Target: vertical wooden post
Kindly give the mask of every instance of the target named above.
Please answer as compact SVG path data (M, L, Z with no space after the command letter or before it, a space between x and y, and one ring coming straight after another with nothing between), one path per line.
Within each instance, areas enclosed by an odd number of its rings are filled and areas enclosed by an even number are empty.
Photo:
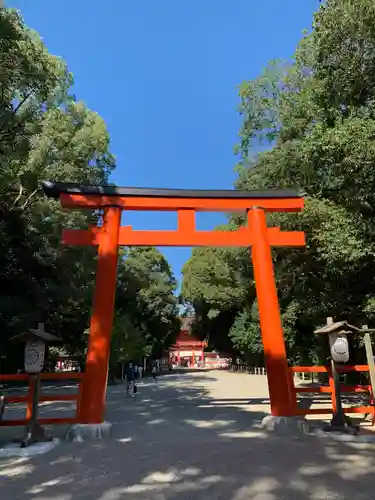
M27 401L26 415L26 419L30 422L32 417L33 411L33 406L35 391L36 387L35 386L35 378L29 374L28 398Z
M334 370L335 372L334 362L335 361L331 360L331 366L328 372L329 382L329 386L331 391L331 395L332 409L333 415L337 414L337 413L339 409L337 403L337 394L335 380L335 375Z
M80 405L80 423L102 423L104 418L106 393L112 324L113 320L118 258L118 247L119 231L121 220L121 207L111 206L105 210L103 225L103 232L99 243L96 281L90 327L87 358L82 391L82 397Z
M293 410L293 414L297 415L298 405L297 398L297 394L295 390L294 378L294 374L289 367L287 371L288 380L288 384L290 403L290 409Z
M372 407L372 425L374 425L375 419L374 397L375 385L375 369L374 356L372 347L371 336L367 331L364 336L364 342L366 353L367 361L369 369L369 374L371 387L370 396L370 403ZM367 330L367 324L362 327L363 330Z
M83 393L83 373L81 379L78 380L78 390L76 406L76 415L77 421L80 421L81 413L82 391Z
M283 332L281 322L276 286L273 268L271 249L267 235L267 225L264 210L256 207L248 212L248 223L253 236L252 257L261 328L263 341L272 416L289 416L294 414L289 398L288 365Z
M374 391L375 385L375 369L374 356L372 346L371 338L369 333L367 332L364 336L364 342L367 360L368 365L369 369L370 382L372 387L372 391Z

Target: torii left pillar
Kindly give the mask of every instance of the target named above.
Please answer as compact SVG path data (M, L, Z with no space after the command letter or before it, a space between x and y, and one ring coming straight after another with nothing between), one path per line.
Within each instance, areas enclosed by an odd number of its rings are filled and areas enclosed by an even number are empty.
M110 206L104 209L103 225L99 244L97 265L96 282L91 319L85 372L80 402L79 419L82 424L101 424L104 420L108 367L110 353L111 333L113 321L118 259L118 247L122 208L115 206Z

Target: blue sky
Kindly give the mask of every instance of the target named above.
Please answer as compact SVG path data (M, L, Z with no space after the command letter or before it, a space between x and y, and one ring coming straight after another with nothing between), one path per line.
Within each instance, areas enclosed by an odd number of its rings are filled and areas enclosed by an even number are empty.
M288 57L292 54L304 28L310 28L313 13L318 6L318 0L79 0L8 0L7 5L20 10L29 26L37 30L52 53L63 57L74 75L76 96L103 117L107 124L111 138L111 149L118 161L112 181L124 186L218 189L232 188L235 177L233 170L236 160L233 154L240 122L237 111L238 97L236 86L242 81L256 77L269 60L278 57ZM133 213L124 215L123 223L132 224L135 229L175 229L177 216L171 213ZM191 248L162 248L178 279L183 265L190 255ZM224 220L220 214L198 214L198 229L210 229Z

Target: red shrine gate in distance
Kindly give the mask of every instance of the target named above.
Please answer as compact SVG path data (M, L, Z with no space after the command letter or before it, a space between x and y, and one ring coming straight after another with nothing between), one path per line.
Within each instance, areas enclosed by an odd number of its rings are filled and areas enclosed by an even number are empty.
M282 328L271 253L271 246L305 246L304 232L282 232L279 227L267 227L266 212L300 212L304 205L303 198L291 190L238 191L234 190L194 190L127 188L107 186L86 186L77 184L44 182L43 187L47 196L59 199L64 208L75 209L103 210L103 225L85 230L63 230L62 244L73 245L93 245L98 247L96 285L93 302L88 348L80 406L79 417L81 423L95 424L104 422L105 401L111 333L113 318L119 246L252 246L252 257L270 398L271 412L273 416L290 416L295 414L291 391L284 337ZM121 226L122 210L177 211L178 226L176 231L134 231L131 226ZM248 225L233 231L198 231L195 226L195 215L197 211L247 212Z
M203 366L204 360L204 348L207 343L196 338L190 334L191 326L194 321L194 316L181 317L181 328L176 340L175 344L170 347L169 352L169 357L173 364L179 365L184 362L188 362L192 366L196 364L198 358Z

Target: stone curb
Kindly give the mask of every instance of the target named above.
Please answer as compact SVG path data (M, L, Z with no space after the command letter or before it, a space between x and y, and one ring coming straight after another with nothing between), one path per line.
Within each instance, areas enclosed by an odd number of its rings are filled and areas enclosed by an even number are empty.
M48 452L60 444L60 439L54 438L52 441L40 443L36 443L29 446L25 448L21 448L19 444L14 443L10 443L1 448L0 449L0 458L21 457L30 457L46 453Z
M373 435L360 434L354 435L347 434L336 432L327 432L320 429L316 429L311 432L311 434L321 438L330 438L334 440L342 442L365 443L375 443L375 434Z

